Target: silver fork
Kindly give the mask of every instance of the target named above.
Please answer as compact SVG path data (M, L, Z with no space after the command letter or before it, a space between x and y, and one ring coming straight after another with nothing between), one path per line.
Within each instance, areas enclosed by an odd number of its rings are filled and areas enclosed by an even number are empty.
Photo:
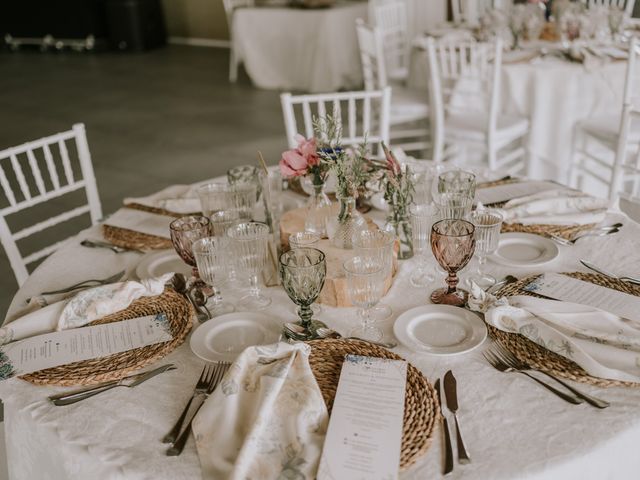
M57 294L66 293L83 288L89 288L112 283L117 281L121 279L127 271L123 270L113 275L103 279L91 279L83 281L65 288L53 291L42 292L40 295L50 295Z
M183 411L169 433L168 432L162 440L163 443L173 443L178 436L185 418L194 399L199 396L205 394L214 376L214 371L215 367L208 364L205 366L197 383L191 398L185 406Z
M80 244L85 247L92 248L103 248L111 250L117 254L127 252L132 252L144 254L145 252L141 250L137 249L118 246L107 242L92 240L84 239Z
M575 388L569 384L549 373L543 370L539 370L532 367L519 359L510 351L498 344L496 348L511 367L519 371L537 371L554 380L566 388L577 396L583 399L588 403L598 408L606 408L611 405L609 402L589 395Z
M176 456L180 455L184 447L189 436L191 423L208 396L212 393L221 381L225 374L232 365L228 362L220 362L214 366L214 372L202 400L187 423L185 428L174 443L167 449L166 454L168 456Z
M488 350L483 353L486 360L496 369L502 372L513 372L520 373L529 377L550 391L566 401L573 404L580 404L584 401L560 391L548 384L531 375L525 371L518 370L512 367L495 351Z

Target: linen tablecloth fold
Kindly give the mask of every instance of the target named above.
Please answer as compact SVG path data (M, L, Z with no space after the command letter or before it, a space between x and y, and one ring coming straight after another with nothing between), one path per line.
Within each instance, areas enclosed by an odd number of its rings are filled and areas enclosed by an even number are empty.
M508 303L489 308L485 313L485 320L491 325L503 331L520 334L543 347L575 362L591 375L598 377L623 381L640 382L640 324L617 316L611 313L588 306L567 302L563 302L526 296L514 296L508 298Z
M514 222L526 224L582 225L601 222L604 218L609 204L608 200L590 196L581 192L563 188L555 190L549 190L524 197L517 198L509 201L501 208L506 222Z
M290 478L311 480L315 478L326 432L328 413L319 388L308 362L310 349L307 345L278 343L273 345L247 348L231 367L224 380L205 402L195 418L192 425L204 479L216 480L229 479L238 480L252 478L265 480Z
M69 300L63 300L31 312L7 324L0 329L0 345L33 336L51 332L84 326L93 321L127 308L135 300L142 297L160 295L164 290L166 282L172 277L174 273L168 273L159 277L141 280L140 282L130 281L111 284L85 290L74 296Z
M173 185L153 194L143 197L131 197L123 199L123 204L127 205L135 203L149 207L160 208L174 213L183 214L189 214L201 211L201 205L197 193L197 185Z

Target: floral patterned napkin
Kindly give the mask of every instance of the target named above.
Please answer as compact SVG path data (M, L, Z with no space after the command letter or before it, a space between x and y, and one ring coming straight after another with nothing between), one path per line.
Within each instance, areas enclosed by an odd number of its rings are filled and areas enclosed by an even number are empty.
M212 479L311 480L315 478L327 428L328 414L322 395L308 362L310 347L304 344L278 344L247 348L230 368L223 381L205 402L192 423L203 479Z
M502 331L520 334L539 345L576 363L590 374L597 377L623 381L640 382L640 324L593 307L579 304L526 296L515 296L497 299L474 285L468 306L473 310L484 313L486 322Z

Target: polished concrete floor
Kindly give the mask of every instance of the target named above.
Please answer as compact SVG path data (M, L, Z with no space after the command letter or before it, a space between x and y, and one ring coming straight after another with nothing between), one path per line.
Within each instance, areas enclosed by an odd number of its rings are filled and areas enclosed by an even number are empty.
M228 50L180 46L170 47L138 54L106 53L45 53L24 51L0 53L0 150L34 139L68 129L76 122L85 123L104 214L118 210L123 197L146 195L174 183L189 183L225 173L230 166L256 162L256 150L261 150L269 163L276 163L286 144L278 92L257 90L244 75L235 86L228 83ZM3 250L0 262L0 309L5 312L18 286ZM69 225L69 229L79 230L83 225Z

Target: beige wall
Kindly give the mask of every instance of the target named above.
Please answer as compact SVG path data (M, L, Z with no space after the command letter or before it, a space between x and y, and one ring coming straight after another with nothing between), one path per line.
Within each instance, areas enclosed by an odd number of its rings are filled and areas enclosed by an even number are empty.
M164 11L169 37L176 37L199 38L211 39L228 40L229 36L223 7L222 0L163 0Z

